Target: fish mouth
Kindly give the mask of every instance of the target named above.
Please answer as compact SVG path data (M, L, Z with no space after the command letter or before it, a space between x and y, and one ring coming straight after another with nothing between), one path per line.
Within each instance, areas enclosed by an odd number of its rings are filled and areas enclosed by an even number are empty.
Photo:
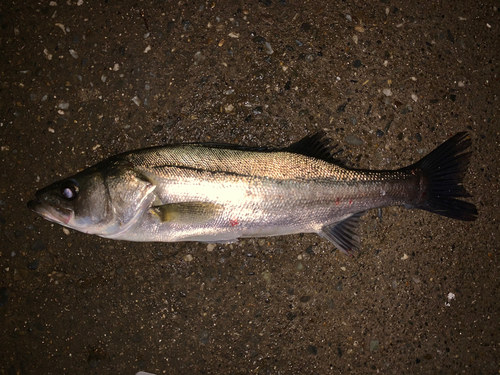
M39 197L36 195L34 200L28 201L27 206L30 210L41 216L45 219L51 222L64 225L68 225L72 218L74 214L73 210L66 209L62 207L56 207L49 204L41 201Z

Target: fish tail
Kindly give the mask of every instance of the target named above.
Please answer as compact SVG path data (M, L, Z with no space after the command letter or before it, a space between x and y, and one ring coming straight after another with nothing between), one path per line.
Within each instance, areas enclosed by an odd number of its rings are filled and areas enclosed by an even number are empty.
M459 220L468 221L476 220L478 213L475 205L455 198L464 197L471 197L464 188L463 182L471 156L471 151L465 152L472 144L467 132L461 132L449 139L419 161L407 169L419 170L422 174L422 193L415 207L421 209L444 216Z

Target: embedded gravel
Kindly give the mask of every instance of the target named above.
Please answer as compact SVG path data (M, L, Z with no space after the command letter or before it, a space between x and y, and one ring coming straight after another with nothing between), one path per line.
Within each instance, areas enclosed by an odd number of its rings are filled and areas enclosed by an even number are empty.
M0 166L0 374L136 374L139 370L154 374L494 374L499 372L500 319L499 292L499 174L500 14L498 1L310 1L271 0L249 1L90 1L86 0L26 1L11 0L0 3ZM155 244L112 241L68 230L37 217L25 206L36 190L114 154L137 148L180 142L215 142L282 147L322 129L343 150L338 156L354 167L389 170L413 163L456 132L467 130L473 142L471 163L465 184L480 212L477 222L460 222L423 212L394 207L365 214L361 228L362 249L353 259L342 255L329 243L312 234L247 240L225 245L194 243Z

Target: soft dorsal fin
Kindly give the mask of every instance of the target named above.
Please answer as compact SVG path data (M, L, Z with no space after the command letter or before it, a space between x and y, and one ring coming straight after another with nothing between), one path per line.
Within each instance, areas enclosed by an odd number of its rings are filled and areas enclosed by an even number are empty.
M312 135L307 136L295 143L281 150L284 151L295 153L320 159L328 162L338 164L342 162L338 159L334 156L338 154L343 150L338 150L336 145L331 145L329 139L325 137L325 133L319 132Z

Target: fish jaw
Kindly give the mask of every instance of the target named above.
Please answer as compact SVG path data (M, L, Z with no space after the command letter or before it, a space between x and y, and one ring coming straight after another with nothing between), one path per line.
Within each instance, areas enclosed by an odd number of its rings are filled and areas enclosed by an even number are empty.
M37 196L35 200L30 200L27 205L30 210L41 216L45 219L51 222L65 226L70 227L69 224L74 216L74 212L72 210L61 207L55 207L51 205L46 202L41 201Z

